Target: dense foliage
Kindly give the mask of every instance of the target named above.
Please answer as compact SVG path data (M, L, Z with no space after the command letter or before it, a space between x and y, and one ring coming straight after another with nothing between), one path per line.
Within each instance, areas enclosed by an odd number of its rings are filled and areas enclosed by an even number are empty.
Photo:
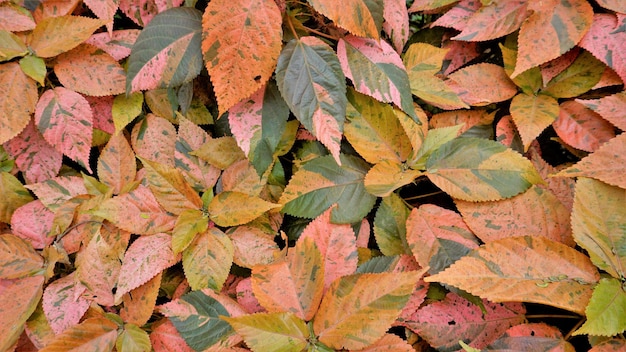
M527 350L573 351L576 345L596 351L615 351L626 348L626 151L626 57L626 2L619 0L343 0L82 0L48 1L0 0L0 351L328 351Z

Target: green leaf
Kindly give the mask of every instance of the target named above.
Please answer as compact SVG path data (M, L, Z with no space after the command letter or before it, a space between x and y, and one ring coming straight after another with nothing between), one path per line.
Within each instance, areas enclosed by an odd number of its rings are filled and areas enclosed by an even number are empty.
M521 155L497 142L483 139L469 138L457 138L443 145L431 154L426 163L427 176L437 186L454 198L470 201L488 201L509 198L525 191L532 185L543 182L540 176L529 160Z
M424 169L428 157L436 150L444 144L449 142L458 136L464 124L459 125L430 129L427 134L423 142L421 147L414 156L411 157L410 167L414 169Z
M152 346L151 345L150 339L146 331L134 324L125 324L123 330L117 338L116 344L116 348L118 352L147 352L151 351Z
M626 294L623 283L614 278L603 278L595 288L585 312L587 319L585 323L577 330L572 335L579 335L584 334L602 336L613 336L623 333L626 329L626 299Z
M314 218L318 216L331 206L337 202L337 208L333 210L331 217L332 223L353 223L358 222L369 213L375 203L376 197L368 193L365 189L363 182L364 177L369 167L365 162L356 157L342 154L340 157L342 162L341 166L337 165L330 155L316 158L306 163L293 175L280 199L280 203L284 205L282 211L290 215L309 218Z
M36 56L32 55L28 55L20 59L19 63L20 67L24 73L37 82L44 87L45 81L44 83L47 72L46 66L44 60Z
M519 87L520 87L525 94L532 95L538 92L538 91L543 85L541 70L539 67L533 67L512 78L512 81ZM509 48L503 44L499 44L501 50L504 63L504 68L507 75L511 76L514 72L517 59L517 50ZM514 46L517 46L516 42Z
M374 219L373 229L376 242L379 248L384 255L389 256L405 254L411 254L406 238L406 224L410 211L402 199L397 194L393 193L383 199L379 206Z
M289 312L278 312L276 313L260 313L229 318L223 316L222 319L228 322L235 330L238 334L242 335L246 343L253 351L274 352L288 352L301 351L307 346L309 335L309 331L304 321Z
M303 37L298 40L294 39L285 46L278 60L276 71L276 80L280 91L288 106L300 122L323 144L330 150L336 161L340 163L339 152L347 106L345 77L343 73L337 56L331 47L316 37Z
M203 59L201 51L202 23L201 25L202 14L199 10L189 7L176 7L157 14L140 33L132 49L128 62L128 69L126 85L127 93L142 90L147 90L157 88L170 88L178 86L190 81L200 73L203 67Z
M2 200L0 203L0 222L11 223L11 216L16 209L34 200L28 191L16 177L6 172L0 172L0 199Z
M549 82L542 92L556 98L569 98L576 97L588 91L598 83L605 69L605 65L588 52L583 50L572 64Z
M219 292L224 284L228 275L233 261L234 249L233 245L229 237L217 228L214 227L196 236L193 242L183 251L183 256L182 261L185 274L190 286L194 290L199 290L205 288L209 288Z

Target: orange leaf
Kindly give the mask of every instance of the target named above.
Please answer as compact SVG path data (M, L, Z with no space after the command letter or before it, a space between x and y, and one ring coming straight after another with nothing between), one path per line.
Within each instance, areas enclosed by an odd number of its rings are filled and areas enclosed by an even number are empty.
M559 115L559 106L556 99L546 95L529 95L521 92L512 99L510 107L510 112L524 145L524 151L527 151L533 141L549 126L556 120Z
M281 40L282 34L281 26L282 22L280 11L273 0L218 0L210 2L205 11L202 20L203 33L202 48L205 63L213 84L221 113L225 112L241 100L250 96L266 83L274 71L275 65L282 46Z
M44 280L42 275L12 280L4 280L0 279L0 350L6 351L10 351L12 346L19 337L24 327L24 324L34 311L42 295L42 291Z
M0 145L10 140L21 132L28 124L30 120L30 116L35 110L38 97L36 82L23 73L18 63L12 62L0 64L0 103L2 118L0 121Z
M2 234L0 237L0 278L5 279L17 279L42 273L43 265L43 258L35 251L30 243L22 239L11 234Z
M621 92L598 99L592 99L588 100L576 99L575 101L584 105L588 108L596 112L606 120L610 122L615 126L624 131L626 131L626 115L623 113L626 109L626 92Z
M626 188L626 179L624 175L626 172L626 133L622 133L601 146L593 153L584 158L574 165L560 172L554 176L573 177L583 176L594 178L615 186Z
M575 347L563 338L562 334L558 328L542 323L525 323L510 328L487 348L501 350L525 350L527 346L532 346L545 351L549 351L558 352L575 351Z
M521 27L518 40L519 44L519 50L515 70L511 76L514 77L530 68L554 59L567 52L577 44L590 27L593 19L593 10L590 4L585 0L546 0L537 2L528 2L528 9L533 12L523 23Z
M473 106L483 106L507 100L513 97L517 92L517 88L505 72L502 67L494 64L486 63L481 63L463 68L449 75L447 83L450 88L466 103Z
M39 352L65 352L71 350L111 351L115 345L118 333L118 325L112 321L104 317L99 316L87 319L79 324L71 327L62 334L57 336L54 340Z
M575 148L590 152L597 150L600 146L615 137L614 127L599 115L578 102L572 101L565 101L560 106L559 118L552 124L558 136L567 144Z
M67 88L86 95L95 96L119 95L125 91L126 73L120 64L107 53L95 47L88 44L82 44L77 47L69 51L58 56L54 67L54 71L61 84Z
M459 135L474 127L492 126L496 112L489 112L484 109L473 109L471 110L459 110L439 113L432 115L429 124L431 128L441 128L462 125L461 129L459 131Z
M504 36L517 30L528 16L527 8L528 1L514 1L491 2L487 5L483 5L478 11L474 12L465 25L461 33L450 39L468 41L485 41L495 39Z
M508 237L523 235L541 236L571 246L575 245L571 233L571 229L569 221L570 214L568 209L548 190L533 185L529 190L513 198L492 202L468 202L459 200L455 201L458 209L461 213L465 222L480 239L486 243Z
M175 164L174 157L176 138L176 129L168 120L150 113L149 112L144 119L136 124L133 128L131 136L131 144L137 156L150 160L155 161L163 165L174 167Z
M540 303L572 311L582 315L593 291L593 286L599 279L597 268L593 265L587 256L570 247L543 237L520 236L507 238L487 243L456 262L443 272L424 278L428 282L439 282L457 287L470 293L494 302L503 302L514 301Z
M106 23L107 21L79 16L65 15L63 16L46 18L38 22L34 30L29 44L38 57L45 58L53 57L70 50L77 46L89 38L94 31Z
M101 152L97 164L97 169L99 180L108 186L113 190L113 194L119 194L125 186L134 181L136 174L136 169L135 156L124 134L117 134L111 136L108 143Z
M168 8L179 7L185 0L170 0L166 1L152 0L120 0L119 3L120 10L129 18L140 26L145 27L152 19L155 15L168 9Z
M407 341L396 335L387 333L383 337L373 344L363 349L358 350L361 352L383 352L387 351L404 352L415 352L415 350Z
M235 264L247 268L251 268L256 265L263 264L268 264L274 261L280 254L280 249L274 240L273 235L269 235L257 228L245 225L236 227L233 231L228 233L233 243L234 249L234 256L233 260Z
M372 38L378 40L383 18L383 8L382 3L372 2L364 0L348 0L340 2L333 0L310 0L309 2L313 7L317 11L329 18L337 25L347 30L352 33L362 37Z
M120 316L124 321L126 323L130 323L139 326L146 324L154 312L157 298L161 284L162 273L159 273L152 279L140 286L123 295L123 306L120 310Z

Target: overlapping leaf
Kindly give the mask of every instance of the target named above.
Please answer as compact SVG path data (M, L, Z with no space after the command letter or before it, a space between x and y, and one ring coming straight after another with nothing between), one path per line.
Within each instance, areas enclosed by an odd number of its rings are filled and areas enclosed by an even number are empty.
M90 306L90 301L80 295L85 291L85 287L76 282L75 272L48 284L43 294L42 302L44 311L47 319L52 329L57 335L77 324Z
M95 30L105 24L108 21L78 16L65 15L57 17L48 17L38 22L32 33L29 45L39 58L49 58L68 51L72 49L88 39Z
M333 21L339 26L359 36L378 39L382 24L383 16L383 3L378 1L368 0L349 0L341 3L331 0L308 0L314 9L326 16Z
M220 291L229 273L233 260L234 248L230 238L217 228L213 227L196 236L195 240L183 251L182 261L185 272L185 276L193 290L208 288L218 291Z
M620 334L626 331L626 318L623 313L626 309L626 293L620 280L613 278L603 278L595 288L592 296L585 312L587 319L583 325L572 334L576 335L583 334L602 336L612 336Z
M147 282L125 294L122 297L123 306L119 313L121 318L127 323L130 323L138 325L143 325L149 321L155 308L157 298L162 281L163 274L159 273Z
M114 322L102 316L97 316L86 319L78 325L74 325L61 334L56 336L53 341L40 350L44 352L54 352L67 351L68 349L85 350L96 350L109 351L114 348L117 337L117 331L118 325Z
M42 273L43 265L43 258L35 251L30 243L16 236L9 234L2 234L0 237L0 279L18 279L24 277L32 276Z
M54 178L37 183L28 185L25 187L32 191L43 204L50 210L55 211L65 202L76 196L88 193L81 177L75 176L59 176Z
M561 72L549 81L546 87L540 91L556 98L568 98L575 97L588 91L594 87L599 81L605 69L605 65L586 51L581 51L574 61Z
M517 92L517 88L507 75L503 68L497 65L488 63L481 63L463 68L449 75L446 83L458 96L465 103L472 106L483 106L498 102L505 101L513 97Z
M13 280L0 280L0 349L5 350L10 350L21 334L23 330L24 324L35 310L43 292L44 277L41 275Z
M261 198L243 193L234 191L226 191L218 194L211 202L208 206L208 210L211 220L220 226L233 226L245 224L257 218L269 210L280 207L280 205L266 201ZM242 204L246 204L245 208L241 208Z
M374 234L379 250L386 256L390 256L411 253L406 238L406 221L410 212L407 206L397 194L393 193L388 196L384 197L377 210L373 226Z
M619 16L617 19L613 14L605 13L598 13L593 15L593 20L588 31L580 41L579 45L593 54L593 55L615 71L623 81L626 81L626 58L621 49L626 41L626 33L620 29Z
M98 159L97 170L100 181L112 188L114 194L120 194L123 188L134 180L136 175L135 156L126 138L122 133L111 137L104 149L102 150Z
M401 164L396 161L390 160L383 160L372 167L368 172L364 180L365 189L371 194L380 197L384 197L388 196L395 190L412 182L418 177L422 175L422 172L410 169L406 164Z
M36 82L23 73L18 63L9 62L0 65L0 104L3 117L0 121L0 144L4 143L19 134L28 124L30 120L30 116L35 110L38 97Z
M383 29L390 37L395 50L400 54L409 38L410 33L409 30L409 18L406 6L406 2L401 0L384 1L383 16L384 20L383 25Z
M234 328L237 333L243 336L246 343L252 350L259 351L301 351L308 345L309 332L306 323L291 312L277 312L275 313L260 313L233 318L222 318L226 321Z
M34 200L22 206L14 211L11 220L12 233L18 237L28 241L35 249L42 249L51 244L54 238L47 236L51 229L54 218L54 213L47 209L40 200Z
M150 113L142 120L134 125L131 135L131 144L136 155L145 159L151 160L167 166L175 166L174 156L176 139L176 130L172 123L165 119L156 115Z
M565 101L560 106L559 118L553 124L554 129L558 136L567 144L575 148L590 152L597 150L600 146L615 137L614 127L599 115L575 101Z
M16 177L6 172L0 172L0 199L4 200L0 204L0 222L9 223L11 222L11 218L16 209L34 200L31 196L28 191Z
M474 41L483 41L495 39L516 31L522 24L528 15L527 8L529 3L519 0L515 1L493 2L485 4L477 11L473 13L467 22L461 33L454 37L455 40Z
M529 95L522 93L513 97L510 107L510 113L524 144L524 149L527 150L532 142L549 126L558 118L560 110L559 105L556 99L546 95Z
M580 103L599 114L603 118L622 130L626 130L626 117L622 112L625 107L626 109L626 92L621 92L611 95L609 95L599 99L577 99L576 102Z

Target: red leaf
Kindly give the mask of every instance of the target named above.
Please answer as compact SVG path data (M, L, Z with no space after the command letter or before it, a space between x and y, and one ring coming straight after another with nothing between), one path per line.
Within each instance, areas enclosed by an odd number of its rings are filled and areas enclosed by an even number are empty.
M623 49L626 45L626 32L623 30L619 30L620 24L612 14L595 14L589 30L578 44L583 48L589 51L597 58L611 68L621 77L622 81L626 82L626 55Z
M252 282L250 277L247 277L239 282L236 288L236 292L237 301L246 312L250 314L261 312L265 312L267 309L263 308L255 296L252 290Z
M74 273L72 273L51 283L47 286L44 292L42 301L45 314L48 321L55 334L60 334L71 326L78 323L89 307L90 303L88 300L82 297L82 293L85 291L85 287L76 280Z
M552 124L557 134L564 142L573 147L579 149L589 152L594 152L603 144L615 137L614 129L612 125L603 119L599 115L578 102L572 101L565 101L560 106L560 111L558 119Z
M14 211L11 220L11 226L13 234L30 242L35 249L42 249L51 244L55 237L47 237L51 229L54 217L54 213L47 209L39 199L26 204Z
M450 62L443 73L444 75L448 75L478 57L481 53L476 42L471 42L453 41L451 40L444 43L443 48L448 50L444 59L445 62Z
M518 133L517 133L515 125L512 119L511 115L504 115L498 122L496 126L496 140L504 145L513 149L512 147L515 142L516 138L519 144L521 144L521 141Z
M450 9L444 13L444 14L431 24L431 26L439 26L451 28L461 31L467 26L467 23L474 13L481 8L481 2L472 0L461 0Z
M57 87L45 91L41 96L37 104L35 112L35 119L38 129L52 146L60 152L79 163L91 173L91 169L89 165L89 157L92 140L93 114L90 105L84 97L75 92L63 87Z

